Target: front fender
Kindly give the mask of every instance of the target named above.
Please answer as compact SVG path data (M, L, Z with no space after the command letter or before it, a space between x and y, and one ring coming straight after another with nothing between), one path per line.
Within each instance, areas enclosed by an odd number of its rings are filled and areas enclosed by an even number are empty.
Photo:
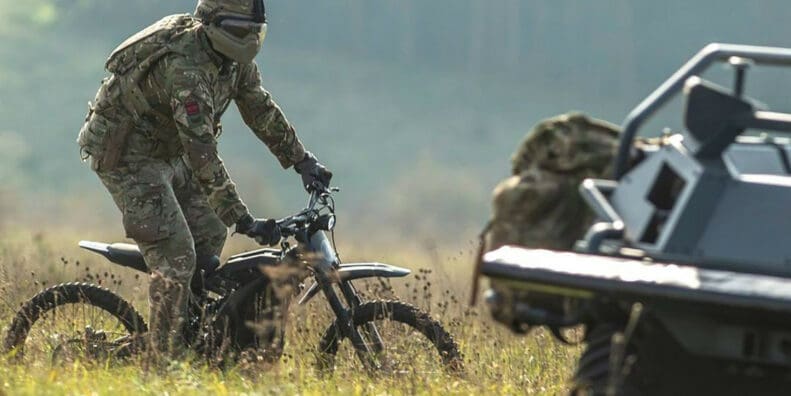
M352 263L350 264L342 264L337 271L339 281L344 282L358 279L369 278L389 278L404 277L410 274L411 270L387 264L379 263ZM299 301L300 306L305 304L318 294L321 290L318 283L314 282Z

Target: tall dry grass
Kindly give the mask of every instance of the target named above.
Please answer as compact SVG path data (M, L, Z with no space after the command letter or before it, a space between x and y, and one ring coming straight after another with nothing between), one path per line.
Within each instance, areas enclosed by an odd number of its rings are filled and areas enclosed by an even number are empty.
M398 298L427 310L455 336L465 357L465 373L456 375L439 370L404 377L392 376L371 377L362 371L350 348L343 348L334 375L323 374L315 369L315 349L320 335L331 319L326 303L319 297L305 307L295 307L290 310L285 355L276 363L246 362L224 371L211 368L200 359L193 358L155 369L136 363L96 365L77 363L64 366L45 361L28 362L24 365L0 363L0 394L191 394L197 392L228 394L540 394L552 395L565 393L565 384L579 350L561 347L545 332L537 331L526 337L516 337L507 330L492 322L481 307L469 308L467 301L472 263L472 247L450 248L429 244L400 248L395 242L390 246L358 246L343 242L339 249L346 262L360 260L389 262L415 269L413 276L392 280L388 286L377 281L357 283L367 297ZM140 312L146 313L147 278L106 262L100 257L79 250L75 243L82 236L74 230L61 229L38 232L16 229L0 233L0 327L5 331L19 305L42 288L61 282L84 281L101 284L134 303ZM253 247L242 239L232 239L226 252L235 253ZM414 359L414 365L427 364L421 351L414 350L404 359Z

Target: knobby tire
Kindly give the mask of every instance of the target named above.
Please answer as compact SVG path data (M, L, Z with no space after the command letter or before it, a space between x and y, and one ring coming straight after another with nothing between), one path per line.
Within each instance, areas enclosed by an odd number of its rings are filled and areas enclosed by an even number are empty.
M385 320L395 321L409 326L423 336L433 344L444 367L453 372L462 372L463 360L457 344L453 338L438 321L432 319L430 315L409 304L397 301L371 301L363 304L353 311L353 324L358 328L366 323ZM337 320L324 332L319 345L320 367L324 369L331 369L342 337ZM386 344L388 339L383 340Z
M61 306L69 304L87 304L101 309L116 318L130 335L146 333L147 327L144 320L131 304L111 291L96 285L81 283L69 283L54 286L42 291L24 304L13 320L4 341L4 351L11 354L17 359L21 359L24 353L24 345L31 329L37 320L47 312Z

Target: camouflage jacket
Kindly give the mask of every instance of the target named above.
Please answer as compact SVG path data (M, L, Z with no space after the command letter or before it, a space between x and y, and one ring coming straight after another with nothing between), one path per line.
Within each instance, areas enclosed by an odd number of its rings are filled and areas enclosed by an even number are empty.
M188 15L177 15L165 18L126 41L109 57L107 69L113 74L104 80L81 131L78 141L84 153L91 158L94 169L99 172L106 171L129 162L153 158L166 160L184 156L208 198L209 203L226 225L232 225L248 212L217 153L217 139L221 132L220 119L231 101L235 102L245 122L270 149L285 169L305 157L305 150L295 131L269 93L262 87L258 67L254 62L242 65L228 61L213 51L198 21Z

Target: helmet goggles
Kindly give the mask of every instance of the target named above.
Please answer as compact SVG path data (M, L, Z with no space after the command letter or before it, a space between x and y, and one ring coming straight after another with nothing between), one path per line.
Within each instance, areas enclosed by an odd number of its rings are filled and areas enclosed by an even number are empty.
M266 22L257 22L249 18L236 16L218 16L213 23L213 24L218 27L237 38L243 39L251 35L257 35L260 42L263 42L266 36L267 30L267 26Z
M239 63L246 63L252 61L260 50L267 33L267 25L266 14L263 0L200 0L195 14L201 21L205 28L205 32L214 50L232 60Z

